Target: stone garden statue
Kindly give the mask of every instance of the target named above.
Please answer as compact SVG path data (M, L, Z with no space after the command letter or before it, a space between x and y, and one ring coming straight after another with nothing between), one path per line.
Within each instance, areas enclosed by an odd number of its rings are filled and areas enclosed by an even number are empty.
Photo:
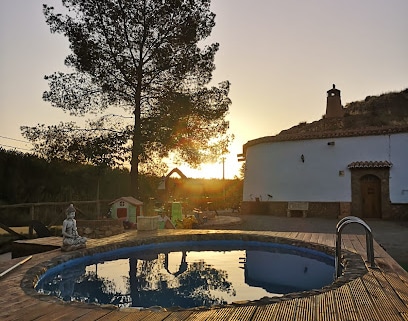
M63 245L61 248L62 251L70 251L86 247L86 243L87 239L78 235L75 217L75 209L72 203L66 210L66 214L67 218L63 222L62 232L63 238Z

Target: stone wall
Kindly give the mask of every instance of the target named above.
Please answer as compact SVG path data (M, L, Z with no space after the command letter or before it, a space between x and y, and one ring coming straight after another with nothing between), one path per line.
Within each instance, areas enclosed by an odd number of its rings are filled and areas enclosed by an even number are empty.
M337 218L341 216L340 211L340 203L338 202L309 202L309 210L307 214L308 217L318 217L333 218Z
M103 220L77 220L77 224L78 234L81 236L89 238L96 239L107 237L118 234L122 233L124 230L122 221L116 220L105 219Z
M259 202L242 202L241 207L241 213L247 215L264 215L283 216L287 216L288 202L282 202L263 201ZM306 212L307 217L321 217L336 218L340 216L340 202L308 202L308 209ZM290 215L294 217L298 216L302 217L302 211L292 211Z
M360 217L362 216L355 212L351 212L352 207L352 203L332 202L308 202L309 205L306 213L307 217L314 217L337 218L352 215ZM262 215L283 216L287 216L288 202L270 202L272 201L250 202L242 202L241 207L241 213L245 215ZM393 204L389 203L383 207L382 218L390 220L408 220L408 204ZM302 211L292 211L291 216L294 217L302 217Z
M394 220L401 220L408 221L408 204L390 204L389 207L389 213L386 213L386 217L391 219Z

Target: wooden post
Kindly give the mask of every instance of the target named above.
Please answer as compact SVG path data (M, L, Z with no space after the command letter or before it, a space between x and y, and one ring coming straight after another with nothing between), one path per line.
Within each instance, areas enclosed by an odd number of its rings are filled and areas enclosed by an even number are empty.
M33 205L31 206L30 207L30 212L31 220L35 220L35 206Z
M98 174L97 189L97 193L96 198L97 196L96 205L96 218L99 219L100 219L101 215L100 217L100 202L99 198L100 190L100 181L99 176Z
M35 207L36 206L32 205L30 207L30 216L32 221L36 220L35 219ZM33 228L31 224L30 223L29 230L29 237L30 239L33 238Z

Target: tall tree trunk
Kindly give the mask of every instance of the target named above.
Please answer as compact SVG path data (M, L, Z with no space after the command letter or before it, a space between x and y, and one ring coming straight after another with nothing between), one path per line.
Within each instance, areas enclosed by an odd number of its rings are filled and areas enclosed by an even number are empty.
M132 153L130 178L131 180L131 196L136 198L140 198L139 173L138 168L139 162L139 158L141 154L142 150L141 133L141 76L139 76L138 79L135 98L135 107L134 114L135 120L134 124Z
M135 108L135 119L132 144L133 142L132 152L131 167L130 178L131 196L136 198L140 197L139 190L139 174L138 167L139 163L140 147L140 135L141 131L140 124L140 113L141 112L137 113ZM139 109L140 111L140 106Z
M139 174L139 170L138 166L140 161L140 157L142 153L142 144L141 121L141 103L142 91L143 69L143 48L147 37L147 33L146 24L144 24L144 29L143 36L142 40L140 44L138 61L136 61L132 53L134 64L137 65L136 72L136 80L137 82L135 90L135 108L134 112L135 118L133 137L132 157L131 164L131 195L136 198L140 198ZM144 3L144 17L146 14L146 0Z
M100 174L98 169L97 187L96 196L97 203L96 201L96 215L97 219L100 219L101 215L100 210Z

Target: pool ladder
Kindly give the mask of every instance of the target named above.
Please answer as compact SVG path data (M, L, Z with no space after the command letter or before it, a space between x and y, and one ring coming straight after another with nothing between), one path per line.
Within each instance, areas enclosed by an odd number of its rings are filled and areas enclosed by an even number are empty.
M337 223L336 228L336 238L335 261L335 275L337 279L341 274L341 236L343 228L346 226L353 223L359 224L365 228L366 236L367 263L369 262L371 268L375 268L374 258L374 254L373 239L371 228L361 219L357 217L353 216L347 216L342 219Z

